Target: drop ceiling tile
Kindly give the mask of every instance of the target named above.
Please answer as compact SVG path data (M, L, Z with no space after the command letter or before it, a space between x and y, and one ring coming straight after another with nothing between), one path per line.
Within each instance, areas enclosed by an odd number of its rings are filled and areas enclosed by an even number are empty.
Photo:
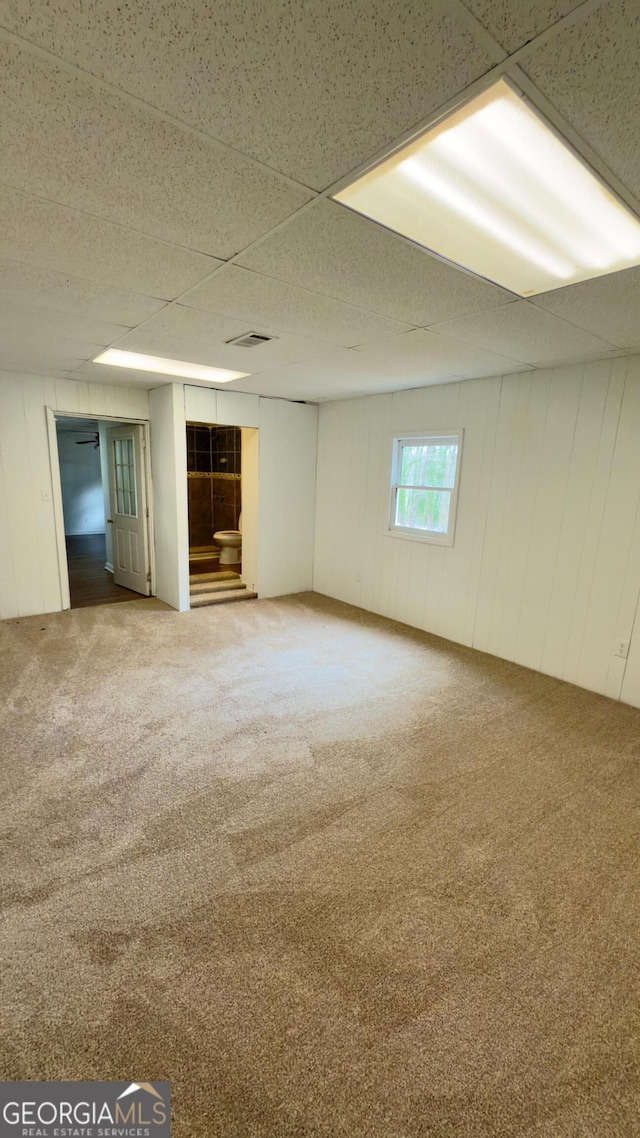
M118 348L236 370L250 372L267 368L275 364L317 359L334 352L334 345L283 334L258 347L244 349L224 342L252 331L269 332L260 328L252 328L229 318L175 304L152 317L143 325L124 336L118 343Z
M59 370L74 367L81 361L93 357L112 341L128 331L126 327L105 322L94 317L82 316L39 308L28 308L15 301L5 298L0 306L0 369L25 371L36 370L42 374L49 374L50 369Z
M58 205L0 184L0 257L121 289L129 290L168 300L173 298L212 272L221 262L213 258L169 245L75 210Z
M433 111L483 73L499 58L480 32L475 36L464 17L444 0L394 0L351 0L347 3L275 4L260 0L229 0L224 4L170 2L150 8L146 0L125 0L115 8L111 0L80 3L76 0L2 0L0 21L10 29L156 106L170 112L306 184L324 188Z
M238 259L239 264L285 281L409 324L427 325L454 315L464 315L511 301L513 295L498 287L471 276L433 257L390 231L334 202L322 201L306 210Z
M292 365L275 370L268 368L253 374L250 379L236 381L235 386L243 389L273 395L278 393L272 384L285 380L289 386L290 398L312 400L343 397L347 394L369 394L374 392L421 386L449 381L453 378L439 369L392 360L353 349L343 349L320 360Z
M348 347L395 335L408 329L409 325L376 314L235 265L225 265L208 280L197 286L181 299L181 303L243 320L247 329L259 326L277 333L281 332L321 340Z
M96 364L89 357L82 361L75 361L73 368L69 368L66 374L67 378L112 386L140 387L149 390L175 381L171 377L129 369Z
M103 286L71 276L33 267L12 261L0 261L0 298L4 301L9 300L28 309L41 308L95 320L99 319L112 323L132 327L162 308L165 302L155 298Z
M640 268L632 268L624 271L563 288L538 296L530 302L579 327L586 329L621 348L640 348Z
M69 377L70 370L80 361L67 360L64 367L60 368L55 368L48 365L44 374L46 379L65 379ZM30 367L24 370L20 370L19 374L43 375L43 371L42 367Z
M54 344L30 344L22 338L20 340L8 339L3 335L0 350L0 369L10 371L55 377L67 373L100 350L99 345L90 345L68 344L62 340Z
M640 69L637 64L640 51L640 8L636 0L610 0L598 7L582 20L565 29L545 43L524 62L524 69L554 105L636 196L640 196L640 151L637 144L638 118L640 111Z
M304 368L292 366L288 368L279 368L259 373L229 385L237 390L272 398L281 398L297 401L313 403L363 395L367 393L365 389L345 387L344 382L337 382L332 386L326 379L318 380L313 376L307 376Z
M535 365L537 368L552 369L574 365L583 365L588 362L621 358L625 358L629 356L628 351L622 350L611 350L589 355L588 359L582 354L571 357L566 356L557 358L545 359L541 364Z
M346 386L344 378L326 376L318 377L307 372L311 365L287 365L261 372L224 386L227 388L267 397L288 399L294 401L319 402L325 400L339 399L366 394L366 389Z
M496 309L460 319L445 322L435 326L432 330L449 338L532 365L541 366L560 361L595 357L612 349L613 345L525 301L519 301Z
M156 354L172 355L165 349L181 342L190 342L205 350L208 345L219 345L230 339L243 334L248 330L244 322L227 316L222 316L177 304L165 306L162 310L153 316L140 327L132 330L119 346L127 350L146 352L154 350Z
M331 395L314 395L312 390L307 391L303 398L300 394L300 385L297 379L283 379L281 373L277 372L269 376L269 392L264 391L264 384L253 383L251 387L242 389L250 395L267 395L272 399L289 399L298 403L325 403L332 402L338 399L356 399L367 393L362 391L346 391L342 388Z
M425 366L448 375L454 375L460 378L475 378L504 374L525 369L529 365L449 339L436 333L418 329L359 349L366 356L381 355L400 363L405 363L411 366Z
M529 0L464 0L465 5L507 51L512 52L544 31L581 4L584 0L538 0L534 3Z
M22 338L30 345L56 343L62 340L101 346L106 346L130 330L125 326L113 324L91 317L71 314L39 308L27 309L18 302L5 299L0 307L0 334L5 342L7 337ZM0 342L0 354L3 347Z
M0 119L0 149L3 182L12 186L85 211L141 232L204 253L227 259L309 200L312 194L217 144L176 126L150 110L10 44L0 44L0 67L5 111Z

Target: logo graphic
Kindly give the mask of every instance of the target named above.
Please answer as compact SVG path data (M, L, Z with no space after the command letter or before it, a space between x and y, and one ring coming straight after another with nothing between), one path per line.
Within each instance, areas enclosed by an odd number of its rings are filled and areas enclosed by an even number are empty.
M131 1094L139 1090L144 1090L161 1100L163 1098L151 1083L131 1083L122 1094L118 1096L118 1100L122 1099Z
M166 1082L31 1082L0 1082L0 1138L80 1138L170 1138L170 1084Z

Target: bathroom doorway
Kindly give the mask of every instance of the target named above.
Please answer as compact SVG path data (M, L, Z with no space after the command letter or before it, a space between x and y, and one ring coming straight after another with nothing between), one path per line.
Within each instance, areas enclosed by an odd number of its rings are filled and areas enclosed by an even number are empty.
M187 486L189 545L189 578L190 606L194 607L255 598L256 554L255 484L258 430L229 425L187 421Z
M238 427L187 422L187 459L189 546L189 576L200 576L222 570L240 577L242 570L241 530L242 497L241 492L242 455L241 431ZM217 542L213 534L221 534Z

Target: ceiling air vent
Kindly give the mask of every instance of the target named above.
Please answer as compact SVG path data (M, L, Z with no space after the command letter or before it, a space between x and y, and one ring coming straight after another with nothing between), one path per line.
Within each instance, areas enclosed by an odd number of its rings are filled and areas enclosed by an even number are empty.
M271 341L274 337L253 332L252 332L225 342L230 345L246 348L254 348Z

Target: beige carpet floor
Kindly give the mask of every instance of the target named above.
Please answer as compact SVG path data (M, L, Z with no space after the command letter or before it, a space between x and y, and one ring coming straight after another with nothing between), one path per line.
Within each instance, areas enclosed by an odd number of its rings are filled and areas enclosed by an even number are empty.
M311 594L178 614L152 600L8 622L1 626L2 865L0 1078L171 1080L174 1138L629 1138L640 1133L638 1085L638 814L640 711Z

